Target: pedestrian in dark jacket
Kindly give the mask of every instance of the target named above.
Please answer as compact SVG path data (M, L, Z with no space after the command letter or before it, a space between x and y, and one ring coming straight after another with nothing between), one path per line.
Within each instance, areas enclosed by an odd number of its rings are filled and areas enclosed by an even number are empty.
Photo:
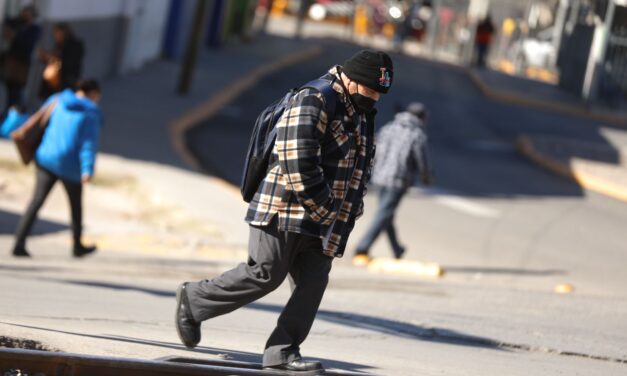
M485 19L481 21L478 25L476 30L475 39L477 54L477 66L481 67L485 67L486 63L486 58L488 54L490 46L492 42L493 36L495 29L491 19L491 16L488 14Z
M388 92L393 78L392 60L386 53L365 50L356 54L342 65L334 67L321 78L328 81L335 97L335 113L327 113L324 95L316 89L306 88L299 90L276 125L277 136L269 170L251 202L245 219L250 225L249 260L215 279L181 284L177 293L177 328L180 339L188 347L195 347L200 341L200 326L203 321L232 311L262 297L278 287L289 274L293 292L265 346L262 366L291 371L322 371L321 363L302 360L299 350L312 325L327 284L333 258L342 256L349 235L357 218L362 214L365 186L369 178L374 154L374 107L381 95Z
M58 23L54 25L53 31L54 47L49 53L43 50L39 50L39 59L46 64L46 68L40 89L39 94L42 99L46 99L51 95L68 88L73 88L81 76L82 72L82 65L85 52L83 42L75 36L68 23ZM46 77L47 72L54 74L53 77Z
M94 171L99 135L102 124L102 115L97 103L100 99L100 86L95 80L86 80L78 82L76 92L68 89L51 97L43 106L47 109L54 106L41 143L35 154L36 170L36 184L33 197L18 227L13 255L20 257L29 257L26 247L26 239L30 232L38 213L54 184L60 179L67 193L71 208L73 243L73 255L79 258L95 251L95 247L86 247L81 243L82 227L82 185L91 182Z
M412 103L403 111L396 114L394 120L382 127L377 136L377 154L373 171L372 183L380 187L379 196L379 207L374 219L366 233L358 244L353 264L360 266L366 264L370 261L369 250L380 233L385 230L390 241L395 258L400 259L405 252L405 247L399 243L394 225L394 218L395 212L409 187L413 186L419 174L424 185L430 185L432 181L432 175L429 155L427 145L427 136L424 128L426 123L426 109L422 103Z
M5 111L5 114L11 106L22 105L22 92L27 83L31 64L31 58L35 47L41 36L41 27L35 23L36 13L36 9L32 6L27 6L22 10L18 19L7 22L11 31L7 33L10 37L9 48L6 54L4 65L4 72L5 84L7 91L7 101Z

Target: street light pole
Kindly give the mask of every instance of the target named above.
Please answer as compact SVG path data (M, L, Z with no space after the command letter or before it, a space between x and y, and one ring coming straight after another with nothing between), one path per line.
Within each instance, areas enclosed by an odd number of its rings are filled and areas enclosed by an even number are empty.
M194 70L197 60L198 53L203 33L205 29L206 20L208 5L208 0L197 0L196 3L195 11L192 28L190 32L179 78L177 92L182 95L187 94L192 80Z

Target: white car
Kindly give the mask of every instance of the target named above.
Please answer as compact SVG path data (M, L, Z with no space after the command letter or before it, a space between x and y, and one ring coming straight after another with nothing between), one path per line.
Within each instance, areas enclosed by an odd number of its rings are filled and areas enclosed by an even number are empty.
M522 58L525 66L531 66L535 67L548 68L552 61L555 61L556 54L555 47L553 43L553 28L548 28L537 34L536 38L525 38L520 41L519 58Z

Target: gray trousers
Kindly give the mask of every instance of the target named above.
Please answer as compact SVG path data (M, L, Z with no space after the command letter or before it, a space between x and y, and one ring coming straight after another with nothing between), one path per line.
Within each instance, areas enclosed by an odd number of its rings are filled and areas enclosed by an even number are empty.
M305 340L311 328L328 282L328 278L333 258L327 256L322 253L322 243L319 238L288 232L278 231L276 216L269 226L261 227L250 226L248 262L240 265L216 278L188 284L187 291L193 317L198 322L231 312L264 296L279 287L289 273L292 293L278 320L277 325L267 341L263 357L263 366L275 366L300 358L299 348L301 343Z

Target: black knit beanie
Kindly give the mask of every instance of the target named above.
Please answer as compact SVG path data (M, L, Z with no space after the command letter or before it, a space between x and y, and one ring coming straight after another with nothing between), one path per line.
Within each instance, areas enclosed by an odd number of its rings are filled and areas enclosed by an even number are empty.
M385 53L380 51L366 50L360 51L344 62L343 67L343 73L350 79L371 89L384 94L388 92L393 80L393 64L391 58Z

